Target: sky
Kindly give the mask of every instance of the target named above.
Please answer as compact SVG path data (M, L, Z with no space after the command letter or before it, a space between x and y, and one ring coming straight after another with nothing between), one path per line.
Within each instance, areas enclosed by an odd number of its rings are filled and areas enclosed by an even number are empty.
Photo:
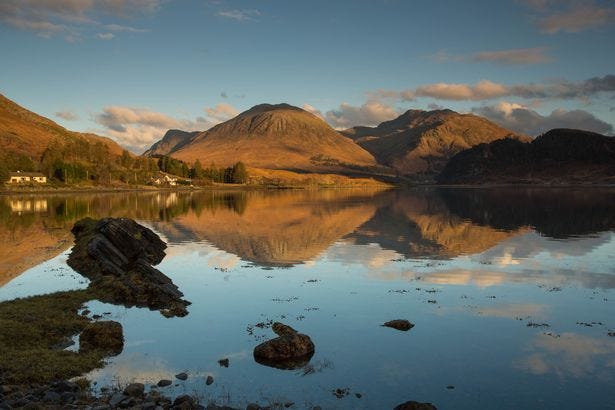
M72 130L92 132L111 137L133 152L141 153L170 129L204 130L260 103L290 103L317 114L337 130L359 125L373 126L394 118L408 109L449 109L483 116L511 130L533 136L557 127L580 128L613 136L615 124L615 2L611 0L502 0L496 1L340 0L0 0L0 92L17 103Z

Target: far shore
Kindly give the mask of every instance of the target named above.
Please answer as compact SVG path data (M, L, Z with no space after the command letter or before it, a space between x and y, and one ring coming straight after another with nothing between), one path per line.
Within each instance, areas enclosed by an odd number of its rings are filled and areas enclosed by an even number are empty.
M403 184L327 185L310 186L306 185L272 185L250 184L218 184L203 186L153 186L149 185L129 186L106 186L102 185L96 186L51 186L47 185L33 186L11 186L7 184L0 188L0 195L33 194L72 194L95 193L162 192L191 192L214 191L268 191L291 190L319 190L342 189L372 189L384 190L397 189L430 188L484 189L499 188L541 188L550 189L573 188L615 188L615 183L497 183L475 184L445 184L425 183L407 184Z

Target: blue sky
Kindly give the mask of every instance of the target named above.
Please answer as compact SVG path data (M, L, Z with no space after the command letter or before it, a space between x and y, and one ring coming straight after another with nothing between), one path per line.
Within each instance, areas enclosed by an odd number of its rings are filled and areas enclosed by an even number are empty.
M615 118L615 4L611 1L550 0L460 1L361 0L345 1L235 0L1 0L0 5L0 47L3 57L0 66L0 92L12 100L73 130L90 131L111 137L138 153L160 138L168 128L203 130L257 104L286 102L311 110L337 128L359 125L375 125L410 108L429 109L441 107L483 115L515 131L534 135L555 127L577 127L612 135Z

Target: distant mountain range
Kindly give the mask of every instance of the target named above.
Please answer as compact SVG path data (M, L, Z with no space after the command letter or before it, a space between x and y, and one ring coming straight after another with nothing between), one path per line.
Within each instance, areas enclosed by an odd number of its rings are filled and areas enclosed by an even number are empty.
M512 139L505 139L475 146L452 157L438 178L438 182L448 184L515 183L579 183L590 182L615 183L615 138L585 131L566 129L554 129L536 138L530 144Z
M219 167L229 166L239 161L254 169L258 168L265 172L287 172L357 175L387 177L398 176L421 182L437 182L446 184L582 182L614 183L615 179L615 139L586 131L561 129L552 130L534 139L505 129L481 117L447 110L424 111L411 109L393 120L384 122L375 127L355 127L338 132L320 118L300 108L285 104L260 104L206 131L188 132L180 130L169 130L164 137L144 153L144 157L168 155L191 164L198 160L204 168L214 164ZM91 157L93 147L104 146L110 155L118 157L125 151L113 140L92 134L69 131L52 121L29 111L0 94L0 156L13 155L27 156L37 163L48 148L82 147L66 151L79 157L79 153ZM279 178L264 174L263 178Z
M460 114L451 110L438 110L432 111L410 110L393 120L384 122L376 127L355 127L341 132L375 156L379 163L392 167L402 175L423 175L431 178L443 169L449 158L459 152L481 143L486 143L505 138L514 138L523 141L530 141L528 137L516 134L493 123L484 118L469 114Z

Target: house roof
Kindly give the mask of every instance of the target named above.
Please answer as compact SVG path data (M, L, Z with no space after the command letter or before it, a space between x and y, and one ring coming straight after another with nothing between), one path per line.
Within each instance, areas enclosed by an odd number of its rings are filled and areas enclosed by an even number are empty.
M32 177L47 177L43 174L38 172L10 172L9 175L11 177L15 176L17 177L21 176Z

